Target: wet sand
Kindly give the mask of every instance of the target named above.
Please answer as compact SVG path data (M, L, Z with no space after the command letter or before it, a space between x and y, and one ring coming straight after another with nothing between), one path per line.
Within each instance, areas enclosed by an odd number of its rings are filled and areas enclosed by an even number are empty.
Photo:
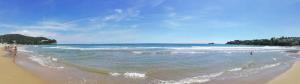
M291 68L289 70L275 78L268 83L266 84L300 84L300 79L299 81L300 75L300 61L296 62L295 62Z
M1 67L0 72L1 76L0 74L0 84L45 84L45 82L29 72L26 71L21 68L15 64L13 63L12 58L6 57L5 57L7 52L5 52L3 47L1 45L0 48L0 63Z

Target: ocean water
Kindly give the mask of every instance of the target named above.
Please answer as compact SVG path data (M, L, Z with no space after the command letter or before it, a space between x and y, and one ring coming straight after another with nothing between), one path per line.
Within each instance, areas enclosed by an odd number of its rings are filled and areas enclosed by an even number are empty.
M286 52L286 51L297 50L297 47L262 46L247 46L227 45L219 44L215 45L199 44L88 44L66 44L64 45L56 45L24 46L20 47L19 50L22 54L26 54L22 57L31 61L36 64L35 66L46 68L50 71L55 70L70 72L77 72L75 73L69 73L70 77L74 77L75 74L80 74L79 78L75 80L85 81L77 84L87 83L86 84L102 83L90 81L111 81L106 83L118 84L112 81L121 80L129 84L200 84L204 83L212 84L216 81L220 81L245 80L253 80L271 76L284 70L288 69L292 62L298 59L298 54ZM19 64L27 66L25 62L20 62ZM60 81L71 81L66 79L60 79ZM97 75L105 79L98 79ZM86 75L81 79L82 74ZM76 84L74 81L69 84ZM78 69L74 70L68 68ZM87 75L92 74L94 75Z

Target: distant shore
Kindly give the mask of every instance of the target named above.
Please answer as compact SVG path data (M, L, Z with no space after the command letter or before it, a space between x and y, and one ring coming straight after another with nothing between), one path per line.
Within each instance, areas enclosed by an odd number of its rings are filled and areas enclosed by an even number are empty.
M295 62L291 68L284 73L275 78L268 83L266 84L300 84L300 79L299 81L300 73L300 61L296 61L298 62Z
M29 72L26 71L20 67L15 64L14 64L12 59L8 57L5 57L7 52L5 51L3 46L0 45L0 64L1 66L0 75L1 73L0 78L0 84L45 84L45 82Z

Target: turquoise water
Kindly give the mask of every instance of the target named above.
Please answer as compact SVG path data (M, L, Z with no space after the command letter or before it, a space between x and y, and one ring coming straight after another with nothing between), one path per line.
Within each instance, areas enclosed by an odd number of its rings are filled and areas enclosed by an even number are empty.
M139 80L148 80L146 82L167 84L198 83L208 83L217 80L229 80L243 78L260 75L262 73L267 74L288 68L291 62L297 59L297 54L287 53L286 51L298 49L295 47L261 46L240 46L217 44L218 45L196 44L89 44L69 44L65 45L52 45L30 46L24 46L19 49L22 52L30 54L28 58L44 67L64 70L65 67L73 67L78 68L84 71L95 73L106 74L111 77L125 78Z

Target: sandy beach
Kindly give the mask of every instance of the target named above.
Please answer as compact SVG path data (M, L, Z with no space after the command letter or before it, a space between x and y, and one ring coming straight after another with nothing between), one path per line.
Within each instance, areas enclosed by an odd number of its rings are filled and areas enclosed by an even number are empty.
M109 84L117 84L121 83L126 84L143 84L146 82L152 81L150 79L145 81L143 80L127 80L131 78L121 78L122 76L116 78L104 76L97 74L86 72L80 70L74 69L71 67L64 67L64 69L60 69L52 70L52 69L40 66L35 67L35 68L30 65L28 65L32 67L27 67L19 64L20 61L22 57L27 57L22 55L22 52L17 53L23 56L18 56L19 58L17 64L14 64L12 58L7 56L9 56L6 51L0 46L0 64L2 68L0 71L0 84L46 84L44 83L53 84L62 84L66 83L75 84L79 83L94 84L104 84L102 83ZM300 84L300 80L296 80L300 77L300 61L294 63L292 67L287 66L282 72L278 73L269 72L273 76L263 76L259 78L251 80L251 78L249 79L232 79L235 81L220 81L216 80L216 81L213 80L207 83L202 82L204 83L202 84L242 84L240 83L249 84ZM164 75L159 75L155 77L169 76L171 76L167 74L162 74ZM217 75L213 74L208 76L215 77L219 76L217 72ZM268 67L273 66L277 66L273 64L274 65L267 65L267 68ZM26 64L23 58L24 63L23 61L21 64ZM22 50L21 46L17 49ZM180 80L178 84L182 84ZM266 73L269 71L266 71L262 73ZM151 77L151 75L145 75L150 77ZM278 77L273 77L277 75L279 75ZM35 47L33 48L37 48L39 47ZM275 69L277 68L273 68L271 69ZM227 71L227 73L229 72L231 71ZM29 72L34 72L34 75L33 73ZM164 72L162 73L166 73L168 72ZM223 71L221 75L224 73ZM159 83L155 83L153 84L157 84ZM281 75L278 74L282 73ZM271 80L273 78L275 79Z
M300 84L300 79L299 81L300 73L300 61L299 61L295 63L294 64L289 70L277 77L270 81L268 84Z
M7 57L5 57L6 52L4 51L3 47L0 47L0 63L1 67L0 74L1 74L0 77L0 84L45 84L45 82L40 79L29 72L26 71L21 68L15 64L13 62L11 58Z

